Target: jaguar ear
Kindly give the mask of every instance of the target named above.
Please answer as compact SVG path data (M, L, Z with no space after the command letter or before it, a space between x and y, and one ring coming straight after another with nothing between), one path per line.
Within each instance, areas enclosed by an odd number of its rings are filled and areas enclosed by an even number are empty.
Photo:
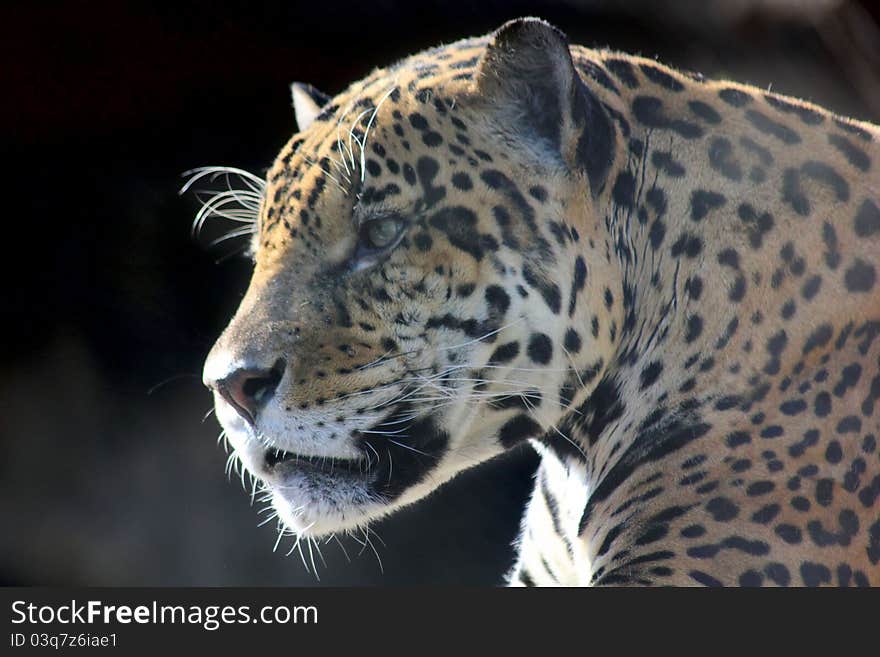
M519 138L534 141L554 153L569 166L582 169L589 177L594 195L601 190L611 163L614 132L608 115L576 71L565 33L538 18L521 18L507 22L492 35L478 66L477 91L501 117L500 125L513 127Z
M318 115L322 107L330 101L330 97L308 84L297 82L291 83L291 92L296 121L299 130L303 131L307 129Z

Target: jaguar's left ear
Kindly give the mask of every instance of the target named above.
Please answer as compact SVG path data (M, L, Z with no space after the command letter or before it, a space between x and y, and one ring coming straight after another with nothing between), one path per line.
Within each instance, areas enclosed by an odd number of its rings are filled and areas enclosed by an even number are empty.
M295 115L296 120L299 131L305 131L319 114L322 107L328 103L331 98L327 95L306 83L295 82L291 84L291 92Z
M536 18L522 18L507 22L492 35L478 66L476 85L478 92L506 129L513 128L517 138L534 141L561 158L567 166L581 169L588 175L594 196L602 189L613 157L614 131L608 115L591 91L583 82L575 69L565 34L544 21Z

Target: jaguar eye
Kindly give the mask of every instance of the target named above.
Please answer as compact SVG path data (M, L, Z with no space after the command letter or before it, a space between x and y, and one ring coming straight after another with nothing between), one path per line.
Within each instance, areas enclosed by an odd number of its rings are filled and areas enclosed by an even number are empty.
M392 245L398 237L403 227L404 223L400 218L394 217L372 220L365 224L362 235L367 246L372 249L383 249Z

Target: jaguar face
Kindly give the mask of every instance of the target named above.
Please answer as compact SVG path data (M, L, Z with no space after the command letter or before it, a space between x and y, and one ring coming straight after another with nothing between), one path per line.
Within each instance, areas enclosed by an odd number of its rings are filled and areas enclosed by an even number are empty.
M381 70L332 100L304 85L293 86L300 131L284 148L270 171L253 243L255 268L241 307L206 359L204 381L214 392L217 416L242 465L262 482L284 524L298 534L317 535L355 528L424 496L461 471L527 439L553 431L564 410L588 393L604 365L596 355L606 349L608 330L590 336L591 307L613 293L604 287L604 246L596 243L597 262L588 264L581 255L597 224L587 190L603 182L595 172L573 166L571 91L553 80L533 87L543 96L510 113L511 97L521 95L523 71L507 67L508 46L497 34L493 40L466 41L447 47L443 72L436 73L437 52L405 61L392 70ZM546 130L535 132L527 112L539 106ZM571 67L567 49L543 54ZM428 65L434 75L430 86L421 82Z

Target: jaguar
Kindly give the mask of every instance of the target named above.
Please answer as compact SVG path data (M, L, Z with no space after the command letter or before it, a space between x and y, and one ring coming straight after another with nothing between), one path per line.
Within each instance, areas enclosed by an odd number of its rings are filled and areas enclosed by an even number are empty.
M264 178L249 177L245 198L254 220L245 226L254 265L247 293L204 365L204 383L213 391L216 414L237 460L253 477L287 534L307 541L356 530L428 495L457 474L528 441L542 458L516 543L518 556L505 581L511 585L863 586L880 584L880 423L880 129L803 101L750 86L672 69L652 59L570 45L564 33L538 18L510 20L493 33L428 50L373 72L333 98L302 82L291 85L297 129Z

